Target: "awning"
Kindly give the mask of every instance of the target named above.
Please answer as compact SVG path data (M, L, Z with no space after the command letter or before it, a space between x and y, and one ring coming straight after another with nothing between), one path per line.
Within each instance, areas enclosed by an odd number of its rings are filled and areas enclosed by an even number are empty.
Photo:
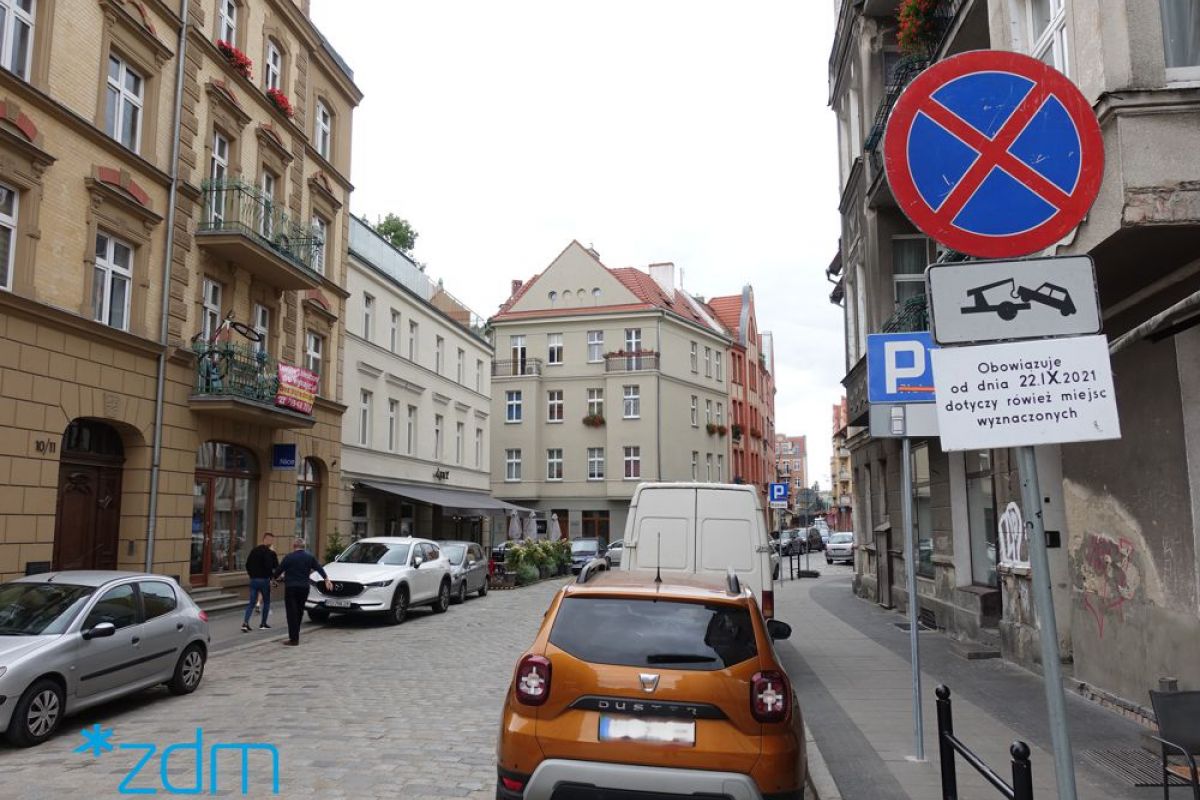
M366 481L358 481L357 485L397 496L444 507L464 510L488 512L532 512L533 510L503 501L484 493L414 484Z

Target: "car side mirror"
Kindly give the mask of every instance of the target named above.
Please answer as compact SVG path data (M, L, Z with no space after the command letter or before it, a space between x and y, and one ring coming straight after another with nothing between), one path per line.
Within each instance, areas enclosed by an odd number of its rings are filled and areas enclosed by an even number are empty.
M114 624L110 622L101 622L82 632L82 639L89 640L96 638L106 638L115 635L116 629Z
M792 631L792 627L788 624L776 619L769 619L766 624L767 632L770 638L774 641L786 640L790 638Z
M423 557L419 556L415 556L413 560L413 564L414 568L419 568L424 562Z

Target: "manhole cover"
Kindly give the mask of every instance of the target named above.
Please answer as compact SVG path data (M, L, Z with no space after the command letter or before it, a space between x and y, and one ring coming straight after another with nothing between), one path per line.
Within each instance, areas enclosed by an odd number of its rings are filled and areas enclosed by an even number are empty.
M1080 754L1083 760L1134 787L1145 787L1162 786L1162 770L1160 757L1142 748L1123 750L1083 750ZM1188 786L1187 782L1174 775L1168 775L1169 786Z

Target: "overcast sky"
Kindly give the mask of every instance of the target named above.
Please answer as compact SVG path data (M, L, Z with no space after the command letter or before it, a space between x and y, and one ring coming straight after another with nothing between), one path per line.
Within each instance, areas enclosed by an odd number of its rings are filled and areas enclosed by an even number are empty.
M829 303L824 270L838 247L836 120L827 106L827 63L833 28L833 1L583 0L312 0L312 18L352 68L365 97L354 116L352 212L373 219L390 211L408 219L420 235L413 255L454 294L484 317L495 313L513 278L527 279L547 266L572 238L593 245L609 268L672 260L683 272L686 290L705 297L736 293L748 281L755 289L759 328L775 332L778 432L807 435L810 475L828 488L832 405L840 396L844 370L841 310Z

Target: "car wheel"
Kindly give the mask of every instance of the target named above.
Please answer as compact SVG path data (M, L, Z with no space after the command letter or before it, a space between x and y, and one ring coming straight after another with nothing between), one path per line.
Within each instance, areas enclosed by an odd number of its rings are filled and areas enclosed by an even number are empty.
M455 596L454 601L457 604L465 603L467 598L467 594L466 577L460 582L458 591Z
M330 612L324 609L316 608L307 609L308 618L314 623L321 624L327 622L330 617Z
M64 709L64 697L63 690L57 682L49 679L43 679L37 681L27 689L16 705L7 732L7 737L10 743L18 747L28 747L42 743L53 735L62 720Z
M198 644L192 644L184 650L178 661L172 678L167 684L168 688L173 694L180 695L190 694L198 687L202 679L205 665L205 656L202 646Z
M825 558L827 564L831 565L833 564L833 560L831 558L827 557Z
M486 575L478 591L478 597L483 597L487 595L488 589L488 583L489 579Z
M394 593L388 616L388 623L396 625L403 623L406 619L409 606L409 594L406 586L400 585Z
M444 613L448 608L450 604L450 584L449 580L445 580L441 585L437 599L431 609L436 613Z

